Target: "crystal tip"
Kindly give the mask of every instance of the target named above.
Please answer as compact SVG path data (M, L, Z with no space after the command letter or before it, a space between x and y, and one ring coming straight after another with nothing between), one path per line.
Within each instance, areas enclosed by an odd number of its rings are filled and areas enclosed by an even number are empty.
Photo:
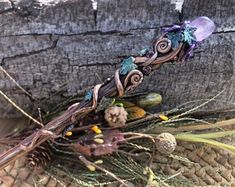
M210 36L215 30L216 28L215 24L210 18L203 16L201 17L199 17L194 20L190 23L188 24L192 27L196 28L196 31L194 33L195 36L197 41L199 42Z

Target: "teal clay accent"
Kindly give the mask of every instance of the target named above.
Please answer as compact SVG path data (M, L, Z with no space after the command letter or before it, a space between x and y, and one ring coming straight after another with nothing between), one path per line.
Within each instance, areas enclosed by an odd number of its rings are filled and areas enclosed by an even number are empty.
M140 51L139 51L138 55L143 56L150 50L148 48L144 48Z
M194 43L196 42L196 38L193 33L196 31L196 28L188 26L186 26L182 34L183 41L188 43L190 46Z
M85 96L85 101L90 101L92 99L93 95L93 92L94 91L91 90L87 91L87 92Z
M195 32L196 28L192 27L188 25L186 25L183 31L177 32L171 32L167 33L167 38L171 40L172 44L172 48L174 49L178 47L181 41L182 42L187 42L190 46L194 43L196 43L196 38L193 33Z
M137 68L137 65L133 62L135 61L134 57L130 56L132 57L129 57L123 60L121 64L121 67L119 71L120 75L125 75L131 71Z

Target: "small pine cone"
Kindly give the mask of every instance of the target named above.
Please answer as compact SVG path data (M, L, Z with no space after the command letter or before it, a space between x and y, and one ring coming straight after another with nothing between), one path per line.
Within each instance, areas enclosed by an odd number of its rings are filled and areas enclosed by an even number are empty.
M174 136L172 134L168 133L163 133L159 134L155 139L155 142L156 148L160 153L169 155L170 154L175 150L177 143L176 145L176 140Z
M125 126L125 125L127 118L128 113L126 111L123 107L115 106L114 106L107 108L105 111L105 119L111 127L117 128L120 127Z

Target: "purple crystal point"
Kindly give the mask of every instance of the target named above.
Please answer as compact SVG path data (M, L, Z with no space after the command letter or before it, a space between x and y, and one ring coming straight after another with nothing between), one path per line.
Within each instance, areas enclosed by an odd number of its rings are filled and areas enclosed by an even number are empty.
M193 33L197 40L197 42L199 42L203 40L212 34L216 27L215 26L214 22L210 19L207 17L198 17L189 24L191 27L195 27L196 29L197 30Z

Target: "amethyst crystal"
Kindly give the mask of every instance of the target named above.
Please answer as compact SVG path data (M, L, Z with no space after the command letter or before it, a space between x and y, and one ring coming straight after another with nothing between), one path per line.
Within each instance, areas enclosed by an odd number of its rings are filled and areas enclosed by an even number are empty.
M190 23L189 22L189 26L196 28L196 31L193 33L196 38L197 42L200 42L212 34L215 29L215 25L214 22L207 17L199 17L197 18Z
M178 48L179 44L182 43L187 43L189 47L185 48L185 52L183 56L179 59L179 61L183 61L189 57L190 56L192 56L193 49L196 48L198 43L199 43L212 34L215 29L215 25L214 22L207 17L203 16L204 17L199 17L192 21L186 21L181 25L174 25L170 27L164 28L163 31L166 32L166 36L171 40L172 44L172 48L174 49Z

